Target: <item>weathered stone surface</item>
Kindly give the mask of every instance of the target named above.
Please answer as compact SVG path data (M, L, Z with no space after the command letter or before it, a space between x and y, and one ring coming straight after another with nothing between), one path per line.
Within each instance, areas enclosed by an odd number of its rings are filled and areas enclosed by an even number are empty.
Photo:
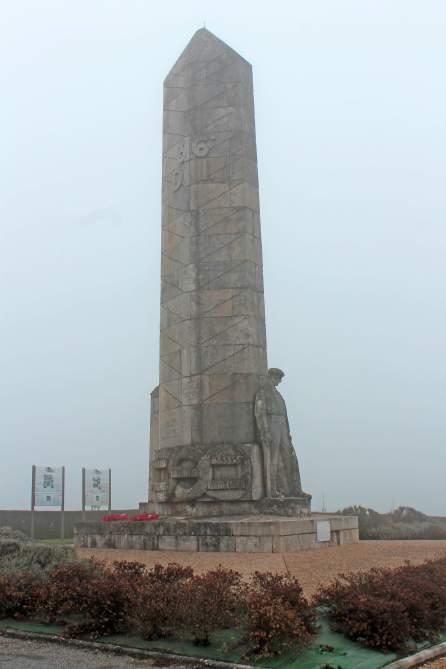
M314 516L300 518L282 517L273 515L229 516L218 518L172 518L151 522L79 523L75 529L75 544L80 547L178 551L229 552L292 552L358 542L358 519L354 517L315 514ZM330 523L329 541L318 541L317 523L322 520Z
M152 393L151 408L149 504L144 509L164 515L217 516L226 514L261 513L301 516L309 514L311 497L302 491L297 460L291 438L284 400L275 388L267 369L265 316L252 72L251 64L206 29L198 30L165 79L164 89L160 349L160 385Z
M164 535L159 537L158 544L158 550L177 551L198 551L198 541L197 537L193 536L178 536Z
M235 548L236 552L253 553L264 552L268 553L273 552L273 538L269 535L254 535L250 536L236 536L236 546Z
M164 86L161 297L160 384L152 395L149 499L152 509L160 510L214 500L226 505L230 502L259 500L265 496L263 455L259 446L253 410L254 398L267 371L266 344L252 74L250 64L206 29L200 29L195 35L166 78ZM218 464L217 453L231 453L238 461Z
M261 379L261 385L255 397L255 415L260 442L262 446L265 476L265 490L266 496L271 498L294 497L302 494L302 490L298 462L292 442L286 407L284 399L276 388L285 374L280 369L274 368L268 371L268 376Z
M309 501L308 496L299 498L279 499L264 498L257 500L222 500L218 501L209 499L205 501L200 500L196 501L171 502L167 501L162 503L152 502L139 504L141 511L154 512L164 516L179 515L192 518L209 517L221 517L231 515L274 514L280 516L299 518L309 515Z
M231 536L205 536L198 538L198 551L203 552L235 552L236 548L236 538Z

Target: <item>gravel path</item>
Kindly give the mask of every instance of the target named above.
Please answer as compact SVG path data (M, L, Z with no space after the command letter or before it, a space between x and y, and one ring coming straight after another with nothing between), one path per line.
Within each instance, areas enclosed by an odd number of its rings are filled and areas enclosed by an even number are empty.
M145 669L155 667L162 669L169 667L169 669L186 669L184 665L172 664L158 664L151 660L140 660L97 651L84 650L52 643L14 639L0 636L0 667L7 669L79 669L80 666L84 669ZM192 669L190 664L187 669Z
M126 551L111 549L76 549L80 557L94 557L111 562L115 560L129 560L142 562L150 566L159 563L177 562L183 565L189 565L199 572L222 565L239 571L246 576L257 570L292 574L299 579L307 595L311 596L320 583L326 583L337 574L384 566L397 567L409 560L415 564L427 559L446 555L446 539L437 541L362 541L356 544L291 553L207 553L130 550Z

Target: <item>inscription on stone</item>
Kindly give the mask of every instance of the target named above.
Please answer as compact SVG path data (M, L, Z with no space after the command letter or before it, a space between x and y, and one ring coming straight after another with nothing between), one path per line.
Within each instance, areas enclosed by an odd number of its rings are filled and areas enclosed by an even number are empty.
M171 478L176 479L183 479L192 478L190 479L198 478L198 472L197 468L183 467L179 467L175 468L172 468L171 473Z
M204 158L208 155L209 151L209 144L215 137L207 139L199 139L195 141L192 145L192 150L195 156Z
M156 460L152 463L153 468L156 469L162 469L167 467L168 465L168 460L164 458Z
M189 151L188 150L188 140L186 140L178 146L178 159L180 163L181 163L185 162L188 158Z
M169 485L167 481L162 481L164 482L153 482L152 485L154 492L164 493L168 491L168 489Z
M184 177L183 171L179 169L176 169L173 174L173 178L174 190L176 192L182 186Z
M237 490L246 488L246 480L238 478L236 479L214 479L208 483L208 490Z
M243 460L243 456L239 455L225 454L221 454L223 455L219 455L211 457L211 465L222 465L241 464Z

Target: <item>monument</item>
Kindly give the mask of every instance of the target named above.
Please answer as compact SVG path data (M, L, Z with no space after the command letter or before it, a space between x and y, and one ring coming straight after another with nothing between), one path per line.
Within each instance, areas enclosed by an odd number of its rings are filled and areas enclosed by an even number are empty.
M311 496L303 491L284 400L277 387L285 373L276 368L268 369L267 356L252 67L247 61L204 27L196 32L164 81L162 188L162 238L159 384L151 395L149 478L149 502L140 505L142 511L159 514L161 520L147 525L142 533L133 524L101 532L94 541L104 544L104 532L113 545L154 549L201 550L295 550L317 544L317 518L310 513ZM340 543L357 539L357 520L331 516L328 542Z
M206 29L198 30L164 82L160 363L160 384L152 394L149 508L159 513L200 516L234 514L267 510L292 515L308 514L311 497L301 490L296 456L286 427L286 407L268 380L260 220L252 72L251 64Z

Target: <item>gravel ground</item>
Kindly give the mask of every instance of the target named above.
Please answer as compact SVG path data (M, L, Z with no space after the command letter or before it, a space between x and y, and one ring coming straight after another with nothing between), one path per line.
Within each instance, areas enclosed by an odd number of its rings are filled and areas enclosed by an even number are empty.
M291 553L204 553L130 550L126 551L111 549L76 549L80 558L93 556L111 562L115 560L129 560L142 562L150 566L159 563L177 562L183 565L190 565L198 572L216 567L220 564L226 567L236 569L246 576L257 570L292 574L299 579L307 595L311 596L320 583L326 583L338 574L383 566L397 567L409 560L415 564L430 558L446 555L446 539L437 541L362 541L356 544Z
M195 669L192 665L184 665L172 664L168 665L158 664L150 660L139 660L127 657L115 655L98 651L91 651L73 648L58 644L14 639L0 636L0 667L7 669L54 669L99 669L146 669L150 668L165 669ZM442 658L422 665L419 669L446 669L446 659Z
M186 667L178 664L165 665L157 664L151 660L139 660L97 651L84 650L58 644L14 639L0 636L0 667L7 669L79 669L80 666L84 669L143 669L155 667L163 668L169 666L169 669L186 669ZM187 668L191 669L191 665Z

